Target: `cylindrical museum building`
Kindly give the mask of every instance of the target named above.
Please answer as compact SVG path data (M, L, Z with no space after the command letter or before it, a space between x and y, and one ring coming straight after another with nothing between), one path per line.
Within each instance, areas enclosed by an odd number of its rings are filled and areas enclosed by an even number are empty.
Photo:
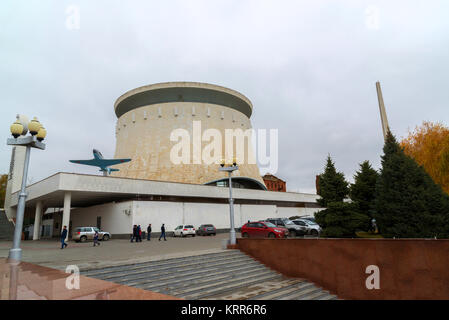
M227 186L227 173L219 171L219 157L227 159L226 147L227 141L226 137L229 132L251 132L250 118L253 110L252 104L249 99L234 90L211 84L192 82L170 82L149 85L130 90L118 98L114 106L117 117L115 158L131 158L131 161L117 166L120 171L111 173L113 176L186 183ZM256 189L266 189L264 182L260 175L251 144L251 137L247 134L245 142L245 158L238 158L239 170L233 172L233 186ZM210 132L220 133L221 137L221 156L217 156L216 149L211 154L217 158L213 163L206 163L201 156L210 151L210 144L217 136L211 139ZM189 144L182 151L189 154L189 161L173 161L178 152L173 149L179 150L181 139ZM234 154L238 143L236 139L232 139Z

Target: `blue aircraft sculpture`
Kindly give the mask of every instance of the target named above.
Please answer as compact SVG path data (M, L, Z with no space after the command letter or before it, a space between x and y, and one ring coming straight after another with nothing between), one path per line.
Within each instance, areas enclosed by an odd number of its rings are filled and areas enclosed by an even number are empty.
M98 171L102 171L104 176L110 175L111 172L115 171L119 171L119 169L109 168L110 166L118 164L125 163L131 161L131 159L104 159L102 154L101 154L98 150L94 149L93 150L94 159L88 160L68 160L73 163L86 165L99 167L101 169Z

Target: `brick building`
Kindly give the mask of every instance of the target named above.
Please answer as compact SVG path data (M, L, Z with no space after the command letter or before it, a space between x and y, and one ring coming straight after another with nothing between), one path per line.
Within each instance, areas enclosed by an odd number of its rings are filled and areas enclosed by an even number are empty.
M273 175L267 173L262 177L266 186L268 191L273 191L286 192L286 182L281 179L280 179Z

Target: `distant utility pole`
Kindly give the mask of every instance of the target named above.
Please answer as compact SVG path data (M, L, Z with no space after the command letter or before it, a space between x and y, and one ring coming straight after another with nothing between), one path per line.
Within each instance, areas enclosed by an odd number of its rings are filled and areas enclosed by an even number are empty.
M379 80L377 83L376 81L376 88L378 97L379 107L380 114L382 127L384 138L385 140L389 129L388 121L386 113L381 89Z

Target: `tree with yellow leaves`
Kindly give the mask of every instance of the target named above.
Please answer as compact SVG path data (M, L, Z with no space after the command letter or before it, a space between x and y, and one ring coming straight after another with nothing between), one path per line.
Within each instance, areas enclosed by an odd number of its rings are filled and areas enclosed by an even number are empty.
M1 174L0 177L0 208L3 208L4 206L5 196L7 184L7 180L8 176L7 174Z
M440 123L433 123L424 121L421 127L417 126L413 132L409 131L409 135L401 143L401 147L403 147L406 154L414 159L417 163L423 167L436 183L440 185L445 192L449 194L449 129Z

